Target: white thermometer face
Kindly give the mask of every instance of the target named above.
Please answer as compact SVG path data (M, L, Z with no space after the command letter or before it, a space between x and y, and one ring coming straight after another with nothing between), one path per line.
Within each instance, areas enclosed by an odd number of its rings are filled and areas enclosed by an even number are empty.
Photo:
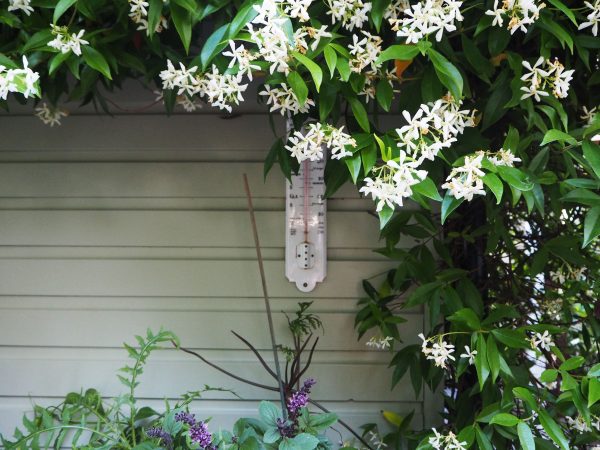
M300 291L309 292L315 288L317 282L322 282L326 275L326 208L324 174L325 161L306 161L300 164L300 169L297 175L292 175L291 183L286 182L286 276L290 282L294 282Z

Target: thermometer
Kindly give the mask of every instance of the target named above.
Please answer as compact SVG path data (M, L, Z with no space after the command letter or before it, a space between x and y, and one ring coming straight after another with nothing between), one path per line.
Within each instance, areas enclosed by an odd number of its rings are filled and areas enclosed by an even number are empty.
M303 160L297 175L292 175L291 182L286 181L286 276L290 282L294 282L300 291L309 292L313 290L318 282L322 282L326 275L326 207L324 173L325 162L324 158L320 161Z

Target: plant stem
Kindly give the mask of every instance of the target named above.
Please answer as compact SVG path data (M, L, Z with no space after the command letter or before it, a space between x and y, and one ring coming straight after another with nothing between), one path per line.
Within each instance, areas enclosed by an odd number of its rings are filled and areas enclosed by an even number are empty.
M281 376L277 347L269 298L267 288L263 262L260 246L251 194L246 173L243 176L245 189L248 202L248 206L252 227L260 274L265 304L274 359L275 368L278 382L281 406L284 419L287 419L287 413L283 380Z

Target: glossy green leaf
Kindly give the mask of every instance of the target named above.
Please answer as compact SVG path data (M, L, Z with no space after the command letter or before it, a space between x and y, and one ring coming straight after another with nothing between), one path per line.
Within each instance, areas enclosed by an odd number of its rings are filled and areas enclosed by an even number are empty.
M334 49L330 46L326 46L324 49L324 55L326 62L327 65L332 79L334 75L337 63L337 54Z
M440 53L432 49L428 49L428 54L430 59L433 64L436 74L441 83L446 86L455 99L462 99L463 85L463 80L461 75L457 68L451 63Z
M590 378L588 386L588 402L587 404L589 408L596 403L600 398L600 381L596 378Z
M465 198L458 199L454 198L448 191L444 197L442 201L441 212L441 223L443 224L451 213L455 210L461 205Z
M502 197L504 188L502 181L498 177L498 176L492 173L486 173L482 178L482 180L487 187L492 191L497 200L496 204L500 204Z
M600 178L600 146L586 140L582 142L582 146L584 158L586 159L592 168L596 176Z
M188 54L191 41L192 31L192 17L190 12L176 4L171 4L171 19L172 19L178 34L184 47L186 54Z
M546 132L540 145L541 146L554 142L559 142L564 143L566 142L573 145L577 144L577 140L570 135L562 131L555 129L551 129Z
M218 54L227 44L226 35L230 24L224 24L213 32L206 41L200 53L200 59L203 70L205 70L216 54ZM162 4L162 0L160 0Z
M477 354L475 358L475 365L477 373L479 384L480 390L483 390L484 385L490 374L490 370L489 365L487 358L487 346L483 335L478 333L477 338L477 344L476 346Z
M412 186L411 189L416 192L428 198L432 199L436 201L441 201L443 200L439 193L435 184L431 178L427 177L419 183Z
M546 432L559 448L563 450L569 450L569 445L568 441L560 427L556 422L543 408L538 411L540 423Z
M289 84L297 98L300 105L304 105L307 99L308 95L308 88L305 83L300 74L296 71L292 71L287 75L287 80Z
M69 8L75 4L77 0L59 0L54 9L53 18L53 23L56 24L60 18Z
M92 47L88 46L82 46L81 49L83 58L86 64L97 71L103 74L107 79L112 79L109 66L106 60L103 55Z
M356 98L352 97L348 99L348 103L349 102L354 116L356 120L359 125L365 132L370 133L370 126L368 116L366 111L362 103Z
M376 61L377 64L380 64L386 61L393 60L410 60L417 56L420 52L419 48L415 45L400 44L396 45L393 45L385 49L379 56Z
M356 152L352 157L348 157L344 158L344 162L345 162L347 166L353 181L355 183L357 182L358 176L360 173L362 162L360 153Z
M312 60L298 52L293 51L295 52L291 52L295 59L308 69L310 73L315 84L316 90L319 92L323 77L322 69L315 63Z
M522 421L517 424L517 431L520 443L523 449L524 450L535 450L536 447L533 434L529 426L524 422Z
M507 413L500 413L492 417L490 424L495 424L503 426L510 427L517 425L519 422L519 418L511 414Z

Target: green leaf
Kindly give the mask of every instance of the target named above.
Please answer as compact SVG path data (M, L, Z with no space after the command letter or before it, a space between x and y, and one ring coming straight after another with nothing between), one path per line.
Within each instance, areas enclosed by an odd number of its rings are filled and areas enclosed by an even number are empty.
M255 2L249 2L239 10L231 22L228 29L228 40L235 39L240 31L244 26L258 15L258 11L254 8Z
M475 427L476 433L476 437L477 443L479 450L494 450L494 449L490 440L488 437L481 429L477 424Z
M493 383L495 382L500 372L501 356L498 350L496 342L493 336L489 335L487 341L487 356Z
M370 126L369 121L366 110L360 101L357 98L351 97L347 99L350 104L353 114L360 127L366 132L369 133L370 131Z
M393 45L387 48L382 52L380 54L376 61L376 64L380 64L386 61L393 60L410 60L417 56L420 52L419 48L415 45L406 45L403 44L399 45Z
M555 129L551 129L546 132L540 145L543 146L549 143L555 142L557 141L562 143L566 142L570 144L577 145L577 140L570 135L562 131Z
M517 425L519 422L519 418L511 414L507 413L500 413L491 418L490 424L495 424L503 426L510 427Z
M523 449L524 450L535 450L535 446L534 437L532 432L529 426L524 422L520 421L517 426L517 431L520 443Z
M575 26L578 26L574 13L560 0L548 0L550 4L554 6L566 15L571 21Z
M196 1L197 0L171 0L171 4L176 4L185 9L192 14L196 13L198 9L198 5Z
M376 99L380 106L387 112L389 111L393 98L394 94L392 87L387 79L383 78L377 83L376 90Z
M278 441L281 437L281 435L278 428L276 427L270 426L265 432L263 436L263 442L267 444L272 444Z
M44 29L37 32L30 37L25 44L20 50L20 53L26 53L46 46L53 36L50 29Z
M334 75L337 62L337 53L333 50L331 46L327 45L324 49L324 56L331 75L332 79Z
M498 166L498 172L501 178L505 181L511 186L521 191L529 191L533 189L534 185L526 174L519 169L513 167L503 166Z
M540 381L541 381L545 383L550 383L554 382L557 378L559 373L557 369L545 369L540 376Z
M342 58L338 58L336 64L337 69L340 74L340 76L341 80L345 82L349 80L351 73L350 67L349 64L349 60L343 57Z
M596 403L600 398L600 381L596 378L592 378L589 380L588 391L588 407L590 407Z
M519 331L507 328L501 328L490 331L496 339L507 346L511 348L529 348L526 338L525 334L521 331Z
M461 205L465 198L458 199L454 198L449 192L446 192L442 202L441 211L441 223L443 224L451 213L455 210Z
M77 0L59 0L54 9L53 18L53 23L56 24L59 19L72 5L76 3Z
M386 204L382 208L378 213L378 215L380 223L380 230L382 230L392 217L394 212L394 209L393 209Z
M109 66L106 60L102 54L93 48L87 45L81 47L82 53L83 58L87 65L104 75L104 76L110 80L112 79Z
M171 17L180 38L184 47L186 54L188 54L191 41L192 31L192 17L190 12L174 3L171 6Z
M476 347L477 353L475 359L475 363L479 384L480 390L483 391L483 387L490 374L490 369L488 364L487 355L487 348L485 340L482 334L477 334L477 343Z
M560 365L559 369L565 371L575 370L576 369L580 367L584 364L585 360L586 359L581 356L577 356L570 358Z
M316 87L317 93L320 89L321 83L323 78L323 74L321 68L315 63L312 60L298 52L294 51L291 53L297 61L298 61L308 69L312 77Z
M452 322L464 323L468 328L475 331L481 329L481 324L479 319L473 310L469 308L463 308L450 315L447 319Z
M443 85L447 87L452 95L456 100L460 100L462 98L463 84L463 80L461 75L457 68L451 63L441 54L433 49L429 49L428 54L432 62L438 78Z
M203 70L207 70L206 69L213 58L227 45L227 41L224 39L229 27L229 24L224 24L213 32L206 41L201 51L200 56L201 65ZM158 0L161 1L161 5L163 0Z
M159 24L162 14L163 4L164 4L162 0L149 0L148 15L148 22L147 33L150 37L154 34L158 24Z
M372 6L370 15L377 32L379 32L384 14L386 9L390 3L390 0L372 0Z
M582 142L582 146L584 158L589 162L596 176L600 178L600 146L586 140Z
M495 174L491 173L486 173L482 178L484 183L492 192L495 196L497 200L496 204L500 204L503 194L503 184L501 180Z
M546 432L554 442L558 445L560 449L565 450L569 450L569 443L560 427L544 409L539 409L538 413L540 423Z
M537 403L531 391L526 388L522 387L514 387L513 390L513 394L518 398L522 399L532 410L536 411L538 410Z
M354 184L356 184L358 176L360 172L362 163L361 154L358 152L349 158L347 156L344 160L347 166L351 176Z
M439 193L435 184L431 178L427 177L424 180L417 184L412 186L411 189L415 192L429 198L437 201L441 201L443 200Z
M259 405L259 415L262 421L266 423L267 425L277 427L277 419L282 417L281 411L273 403L266 401L261 401Z
M61 52L52 57L52 58L50 62L49 69L49 75L52 75L62 64L64 62L71 56L71 52L65 53Z
M287 80L289 84L294 92L297 98L300 105L304 105L307 99L308 95L308 88L305 83L300 74L296 71L292 71L287 75Z
M557 38L563 48L564 48L565 44L569 47L571 54L573 53L573 49L574 45L573 39L568 31L567 31L561 26L556 22L549 17L544 15L540 15L540 20L535 24L543 29L547 31Z
M294 444L294 448L298 450L312 450L317 447L319 443L319 439L311 434L305 433L301 433L295 437L291 440Z
M591 243L594 239L600 235L600 206L596 206L589 209L585 216L584 225L583 242L582 247L584 248Z
M467 60L471 66L475 71L476 75L488 82L490 77L494 71L494 67L487 58L485 58L473 41L467 37L466 33L461 33L461 41L464 53Z

